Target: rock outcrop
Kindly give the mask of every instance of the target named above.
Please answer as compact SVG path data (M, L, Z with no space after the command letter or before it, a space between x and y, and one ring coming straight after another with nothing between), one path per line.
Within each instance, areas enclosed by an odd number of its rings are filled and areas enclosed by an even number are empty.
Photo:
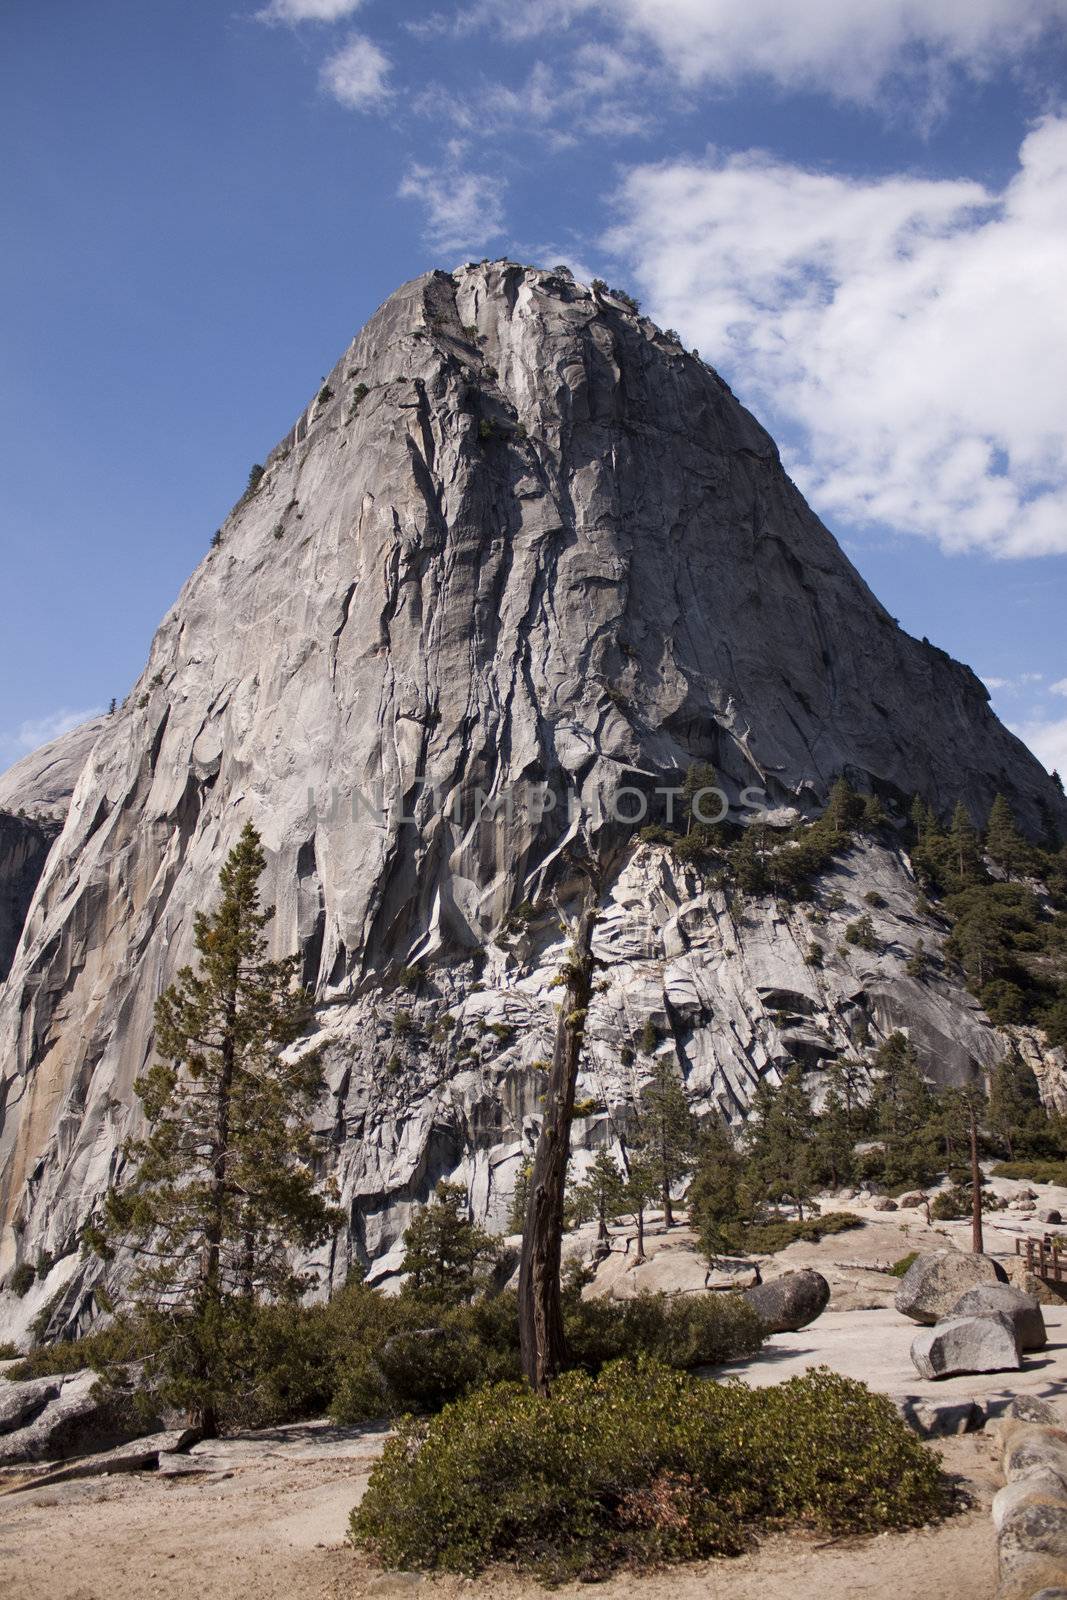
M1007 1284L1007 1275L1001 1264L989 1256L949 1249L919 1255L905 1272L895 1297L896 1310L918 1323L931 1325L950 1315L961 1296L969 1290L986 1285Z
M410 1211L444 1174L467 1181L477 1216L503 1227L515 1176L536 1128L561 942L546 890L568 894L565 850L583 818L614 863L597 940L605 982L590 1014L578 1146L613 1139L641 1069L630 1046L649 1017L702 1108L740 1117L759 1078L798 1061L813 1072L904 1027L933 1071L960 1082L997 1060L1006 1046L940 956L944 927L918 907L909 861L898 848L867 841L826 876L818 915L759 899L736 903L659 845L624 848L629 818L647 800L653 818L693 761L713 762L736 818L758 790L779 821L815 814L840 772L899 815L914 791L945 813L961 796L978 818L1000 790L1031 831L1064 814L1063 798L1028 751L997 721L973 672L904 632L877 602L785 474L774 444L713 371L614 297L511 263L488 263L408 283L370 320L232 514L157 633L141 680L93 736L61 836L49 853L0 1002L0 1273L44 1250L66 1262L103 1188L121 1174L118 1152L133 1117L133 1081L150 1057L153 999L190 955L193 911L211 901L221 860L248 819L265 840L275 949L301 949L330 1080L320 1119L324 1159L341 1182L350 1227L316 1264L341 1279L353 1257L387 1275ZM53 1330L85 1319L87 1267L69 1269L48 1304ZM870 914L874 949L844 941L846 922ZM3 1305L0 1332L16 1327L21 1310Z

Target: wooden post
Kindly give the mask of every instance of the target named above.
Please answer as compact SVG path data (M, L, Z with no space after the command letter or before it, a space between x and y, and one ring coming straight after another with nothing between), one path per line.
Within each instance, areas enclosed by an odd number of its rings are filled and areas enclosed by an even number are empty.
M545 1101L543 1121L530 1177L520 1264L518 1296L520 1347L523 1373L535 1393L545 1394L564 1363L566 1351L561 1302L560 1271L565 1186L576 1085L593 974L592 938L598 912L600 878L596 869L586 868L588 881L583 904L574 928L571 948L562 974L562 998Z
M984 1254L981 1182L981 1174L978 1156L977 1118L973 1098L969 1102L969 1127L971 1162L972 1198L972 1253Z

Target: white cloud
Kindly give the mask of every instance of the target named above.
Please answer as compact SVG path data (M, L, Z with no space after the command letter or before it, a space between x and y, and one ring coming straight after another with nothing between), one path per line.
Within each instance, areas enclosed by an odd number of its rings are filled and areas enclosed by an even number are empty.
M1067 677L1052 683L1049 687L1051 693L1063 696L1067 696Z
M1067 374L1067 119L1048 118L1021 145L1019 174L999 193L972 182L902 176L868 181L801 169L761 153L668 162L631 169L617 198L621 220L606 243L631 266L656 314L709 355L774 426L797 434L791 468L823 515L925 535L952 551L978 547L1006 557L1067 551L1067 431L1062 406Z
M40 748L85 722L102 714L103 708L98 705L84 709L70 709L65 707L39 718L24 720L12 734L0 735L0 750L12 760Z
M388 58L374 42L362 35L355 33L350 35L344 46L323 64L320 75L322 86L347 108L364 111L379 108L391 98L393 92L387 81L391 68Z
M727 0L606 0L605 9L654 43L683 81L728 83L755 73L784 87L818 89L846 99L869 103L879 96L888 78L906 71L913 95L916 81L926 79L926 97L940 100L946 91L945 73L954 68L978 77L1029 52L1045 32L1067 17L1066 0L878 0L863 5L850 0L747 0L743 8Z
M410 26L422 34L492 28L514 44L562 31L586 18L608 26L631 56L647 56L650 48L687 85L733 86L750 77L762 77L783 88L816 90L862 104L883 103L896 78L906 107L927 119L942 109L951 91L953 73L978 78L1023 59L1067 18L1067 0L866 0L747 0L742 8L733 0L510 0L472 0Z
M479 248L503 232L503 181L492 175L464 169L460 164L462 146L457 140L449 146L449 160L437 169L417 164L410 167L398 191L401 197L421 201L427 212L426 234L436 247L449 251Z
M351 15L363 4L363 0L270 0L270 4L256 14L256 20L269 24L285 23L296 24L307 21L316 22L335 22Z
M1049 772L1056 770L1062 775L1067 775L1067 719L1051 720L1036 719L1012 726L1012 730L1033 752Z

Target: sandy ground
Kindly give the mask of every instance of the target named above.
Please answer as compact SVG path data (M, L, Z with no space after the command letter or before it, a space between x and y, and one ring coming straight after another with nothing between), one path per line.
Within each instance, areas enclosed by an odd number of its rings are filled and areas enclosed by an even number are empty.
M423 1580L411 1574L379 1574L344 1541L348 1512L366 1486L367 1461L335 1459L259 1459L226 1469L233 1475L167 1480L156 1476L75 1482L0 1499L0 1591L19 1600L277 1600L337 1600L343 1596L404 1596L419 1587L427 1600L460 1600L461 1595L531 1600L546 1591L507 1575ZM897 1600L987 1600L993 1586L994 1550L988 1506L996 1485L990 1440L974 1435L943 1442L944 1463L974 1497L972 1507L940 1525L911 1533L829 1543L793 1535L771 1538L750 1555L643 1576L614 1579L598 1587L610 1600L705 1600L827 1600L831 1597L891 1596Z
M0 1594L19 1600L271 1600L327 1600L366 1596L401 1597L420 1587L427 1600L532 1600L544 1593L537 1585L500 1573L469 1580L376 1572L346 1541L347 1515L362 1494L383 1434L309 1424L199 1448L205 1474L170 1479L154 1474L83 1480L0 1496ZM970 1499L970 1508L936 1526L908 1533L829 1543L795 1534L770 1538L749 1555L638 1577L619 1577L599 1587L614 1600L831 1600L891 1596L893 1600L988 1600L994 1589L995 1556L988 1504L998 1486L990 1438L977 1433L934 1445ZM1067 1306L1045 1307L1050 1347L1029 1358L1024 1372L923 1384L907 1359L914 1328L890 1308L895 1281L870 1269L894 1261L908 1250L966 1243L965 1228L928 1229L918 1213L866 1215L867 1227L782 1253L778 1266L816 1265L834 1281L834 1304L811 1328L769 1340L760 1359L729 1369L749 1382L770 1384L822 1363L893 1395L975 1396L994 1409L1017 1391L1067 1396ZM986 1248L1010 1254L1018 1223L1005 1216Z

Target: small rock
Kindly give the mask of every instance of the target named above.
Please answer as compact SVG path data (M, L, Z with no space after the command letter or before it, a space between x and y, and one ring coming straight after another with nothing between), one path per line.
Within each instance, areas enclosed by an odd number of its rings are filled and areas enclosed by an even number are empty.
M982 1429L987 1418L982 1406L974 1398L941 1400L917 1396L897 1397L894 1401L904 1420L919 1436L927 1439L960 1435Z
M1010 1318L1002 1313L992 1313L984 1316L950 1318L918 1334L911 1345L911 1359L921 1377L933 1379L965 1374L1019 1369L1022 1364L1017 1332Z
M983 1283L1006 1282L1007 1278L1003 1268L989 1256L967 1253L957 1250L944 1250L921 1255L910 1266L902 1279L895 1298L896 1309L916 1322L931 1325L947 1315L962 1293Z
M1047 1343L1047 1334L1039 1303L1010 1284L984 1284L965 1292L951 1309L950 1317L979 1316L1001 1313L1008 1316L1014 1324L1019 1338L1020 1348L1024 1351L1042 1349Z
M830 1297L830 1287L825 1277L811 1269L803 1269L766 1282L744 1291L744 1297L757 1313L766 1334L799 1330L814 1321L826 1307Z

